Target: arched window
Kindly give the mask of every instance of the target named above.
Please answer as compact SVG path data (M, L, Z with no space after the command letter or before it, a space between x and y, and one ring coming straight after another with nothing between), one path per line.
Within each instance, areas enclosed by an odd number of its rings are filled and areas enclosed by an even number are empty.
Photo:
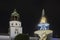
M15 29L15 34L18 34L18 29Z
M17 26L17 23L16 24Z
M15 20L19 19L17 18L19 17L15 16Z
M13 26L13 22L11 25Z

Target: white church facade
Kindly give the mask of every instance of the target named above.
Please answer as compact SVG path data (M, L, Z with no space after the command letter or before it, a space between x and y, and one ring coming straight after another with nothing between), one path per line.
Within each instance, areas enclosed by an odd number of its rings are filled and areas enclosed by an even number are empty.
M20 16L16 11L16 8L13 13L11 15L11 20L9 21L10 29L10 34L9 34L11 38L14 38L16 35L21 34L22 34L22 30L21 23L19 20Z
M21 34L23 33L23 29L21 25L21 21L19 21L20 15L17 13L16 8L11 15L11 20L9 22L9 27L10 25L9 30L9 36L5 36L9 38L9 40L13 40L14 39L16 35ZM38 40L38 37L29 37L29 40Z

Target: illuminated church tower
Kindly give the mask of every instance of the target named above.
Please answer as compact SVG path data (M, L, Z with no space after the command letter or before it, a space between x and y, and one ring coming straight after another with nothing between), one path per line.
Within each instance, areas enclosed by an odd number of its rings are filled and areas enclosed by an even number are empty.
M47 18L46 20L44 9L42 10L42 14L40 22L38 25L38 30L49 30L49 23L47 23Z
M19 20L20 16L16 11L16 8L11 15L11 19L9 23L10 25L10 37L13 38L17 35L20 34L22 34L22 30L21 23Z
M38 35L40 37L39 40L51 40L53 31L49 29L49 23L48 23L46 18L45 15L44 8L42 11L42 14L40 22L38 25L38 31L37 29L34 33Z

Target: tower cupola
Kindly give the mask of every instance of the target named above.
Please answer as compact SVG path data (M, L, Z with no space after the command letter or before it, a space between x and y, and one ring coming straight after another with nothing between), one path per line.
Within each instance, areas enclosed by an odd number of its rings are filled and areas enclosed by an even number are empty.
M18 21L20 17L15 8L13 12L11 15L11 20L15 20Z

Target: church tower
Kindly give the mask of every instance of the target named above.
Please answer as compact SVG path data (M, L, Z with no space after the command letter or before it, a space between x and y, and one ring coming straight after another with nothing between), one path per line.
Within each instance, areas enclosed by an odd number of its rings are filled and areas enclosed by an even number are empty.
M38 25L38 30L34 32L35 34L39 35L40 39L39 37L39 40L51 40L53 32L53 31L49 29L49 25L51 25L47 22L47 18L45 17L45 13L43 8L42 13L42 15L40 21Z
M10 27L10 37L13 38L17 35L20 34L22 34L22 30L21 23L19 20L20 16L16 11L16 8L11 15L11 18L9 19L11 19L9 23Z
M49 23L48 23L46 18L45 15L44 8L42 11L42 14L40 22L38 25L38 29L41 30L49 30Z

